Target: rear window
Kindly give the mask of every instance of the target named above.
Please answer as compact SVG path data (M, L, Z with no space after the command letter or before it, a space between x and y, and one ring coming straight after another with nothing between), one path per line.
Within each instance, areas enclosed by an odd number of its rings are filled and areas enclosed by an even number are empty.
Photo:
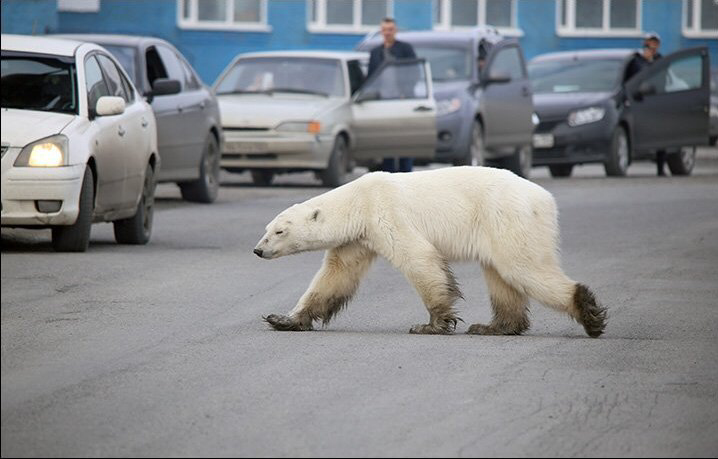
M73 60L41 55L3 52L1 66L0 96L2 108L12 108L78 114L76 67Z

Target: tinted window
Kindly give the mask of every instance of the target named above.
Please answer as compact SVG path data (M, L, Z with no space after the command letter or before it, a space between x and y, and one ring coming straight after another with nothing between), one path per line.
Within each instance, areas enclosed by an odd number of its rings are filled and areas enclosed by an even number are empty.
M165 46L157 46L156 49L160 56L165 69L167 73L167 78L178 80L183 88L185 87L185 72L180 61L174 52Z
M623 74L624 63L620 60L602 59L588 60L562 59L548 61L534 62L529 65L529 73L534 93L565 93L588 92L605 92L610 91L617 87Z
M375 93L379 100L406 99L422 99L428 97L427 78L425 74L423 64L419 62L407 63L402 63L400 60L393 63L383 68L378 75L369 82L363 89L364 93Z
M94 56L91 56L85 60L85 70L86 88L88 96L88 100L89 110L91 114L94 114L97 102L100 97L111 95L106 84L98 63Z
M495 56L491 65L490 73L497 72L497 73L508 74L512 80L524 78L524 73L521 59L518 48L514 47L510 47L497 52L499 53Z
M97 58L105 73L107 83L109 92L111 96L122 97L125 101L129 101L123 85L121 76L115 64L106 56L99 54Z
M41 58L29 55L16 55L10 56L3 53L1 65L0 99L2 108L12 108L58 112L77 113L75 64L52 58Z
M155 47L150 47L146 52L146 66L148 82L151 88L155 80L159 78L168 78L166 69Z
M119 62L135 84L137 84L136 75L136 52L135 48L125 46L111 45L103 45Z
M646 80L650 84L654 85L657 93L668 93L701 88L702 86L702 60L701 56L691 56L674 61L666 68Z
M360 88L363 83L365 79L365 75L362 69L360 62L356 60L352 60L347 62L348 68L348 72L350 84L350 88L352 95Z

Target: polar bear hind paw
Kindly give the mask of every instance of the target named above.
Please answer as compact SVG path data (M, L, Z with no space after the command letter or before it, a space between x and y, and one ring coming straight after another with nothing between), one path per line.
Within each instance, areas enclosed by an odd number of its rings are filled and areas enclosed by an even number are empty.
M306 331L313 330L312 324L304 325L297 320L289 316L275 314L271 314L262 318L276 330L281 331Z

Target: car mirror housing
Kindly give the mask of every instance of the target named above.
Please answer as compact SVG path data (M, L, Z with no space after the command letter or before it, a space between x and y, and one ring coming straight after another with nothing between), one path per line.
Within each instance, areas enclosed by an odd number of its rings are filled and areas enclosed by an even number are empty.
M181 85L179 81L174 79L158 78L152 84L152 90L151 92L152 96L159 96L176 94L181 92Z
M125 109L125 101L122 97L110 96L103 96L98 99L95 109L95 114L98 116L107 116L118 115L124 113Z

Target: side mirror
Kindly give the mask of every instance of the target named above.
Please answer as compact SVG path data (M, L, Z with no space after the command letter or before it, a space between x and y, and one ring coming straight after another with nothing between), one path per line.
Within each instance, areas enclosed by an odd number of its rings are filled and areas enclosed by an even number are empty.
M178 80L162 78L157 78L153 83L151 92L152 96L159 96L176 94L181 91L181 85Z
M499 70L495 71L491 70L493 71L489 71L488 77L486 80L486 84L507 83L511 81L511 77L508 73Z
M370 90L368 91L363 91L358 94L355 99L355 103L361 103L366 101L379 100L380 98L380 94L378 90Z
M124 113L125 109L125 101L122 97L110 96L103 96L98 99L95 109L95 114L98 116L107 116L118 115Z
M649 82L645 81L638 86L638 88L634 94L634 98L639 101L643 99L643 98L647 96L656 94L657 91L655 86Z

